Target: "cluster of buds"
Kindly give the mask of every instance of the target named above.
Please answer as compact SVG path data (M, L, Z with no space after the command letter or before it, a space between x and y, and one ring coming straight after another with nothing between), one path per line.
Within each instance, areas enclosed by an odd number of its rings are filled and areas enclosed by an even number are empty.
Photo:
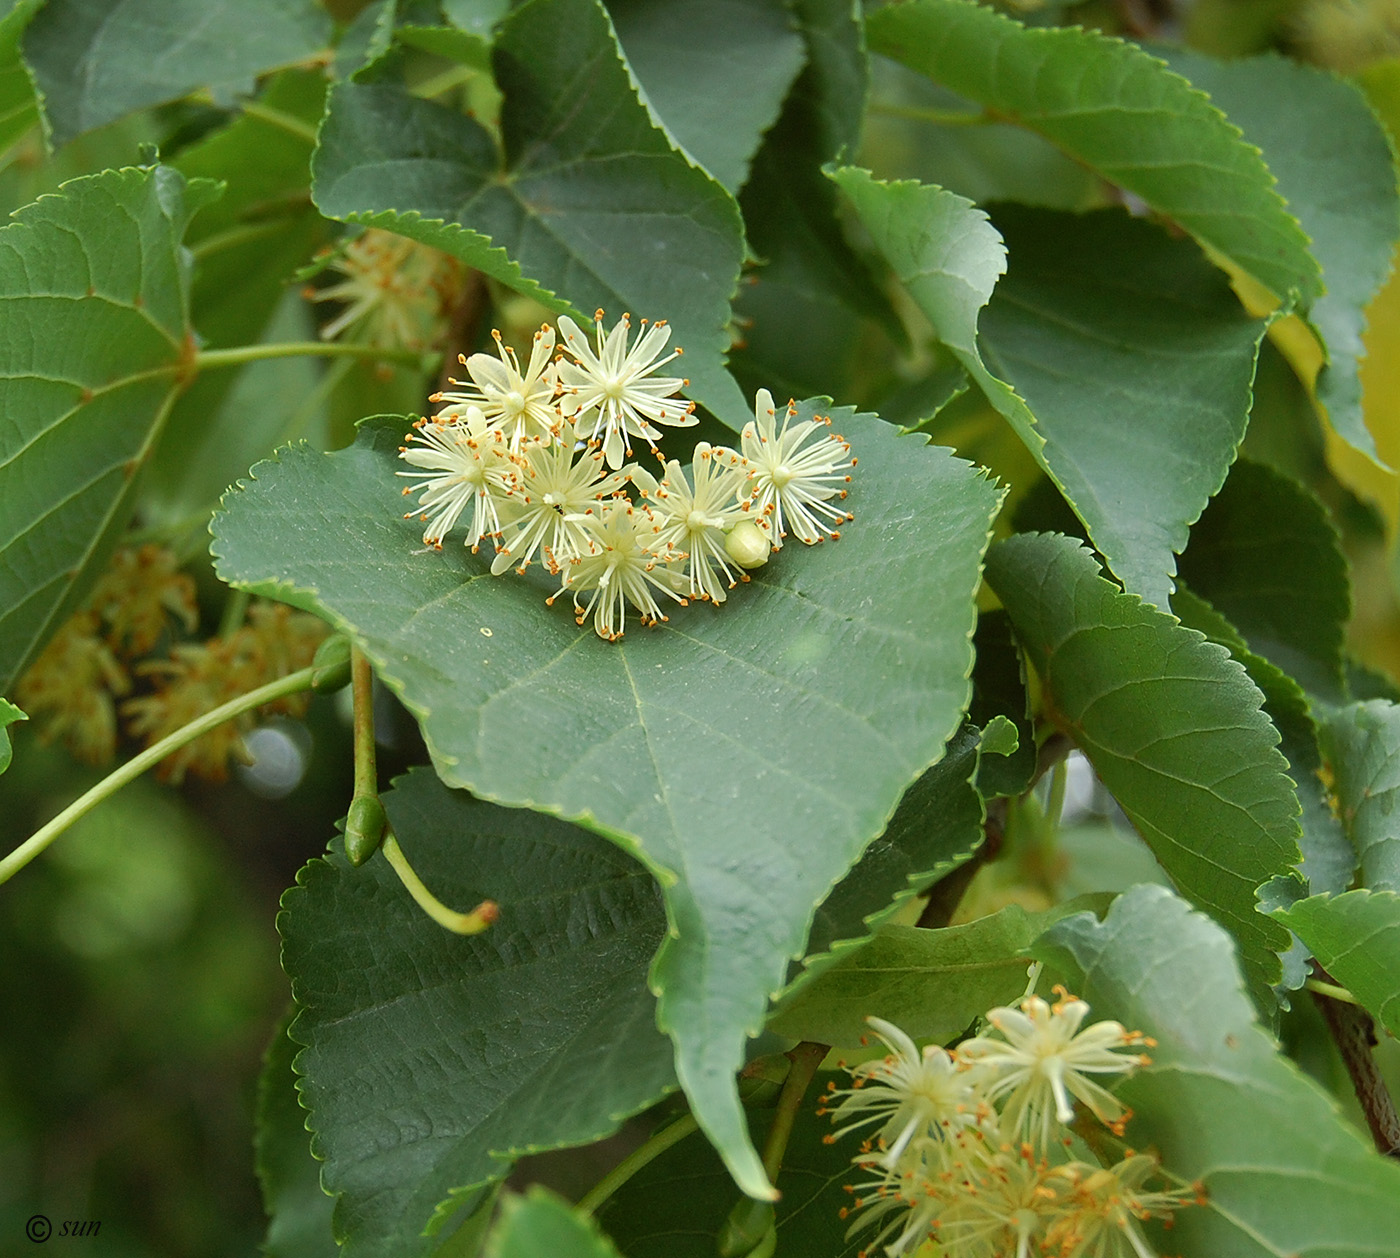
M437 548L460 522L473 553L488 538L496 548L491 573L524 572L537 557L561 585L548 603L568 591L580 626L592 615L597 634L613 642L622 636L629 604L647 625L666 620L658 594L684 606L691 598L718 604L792 534L807 545L840 535L837 526L854 518L842 506L856 461L827 419L799 420L790 402L780 427L769 391L758 391L754 419L742 431L739 450L698 442L689 470L658 452L659 426L686 427L695 425L694 404L674 399L687 380L653 374L682 351L664 354L670 326L644 321L634 343L627 314L606 333L599 310L592 344L567 315L557 320L562 342L547 324L537 332L526 368L496 332L497 352L461 358L470 380L431 399L443 405L435 416L418 421L399 453L414 469L404 495L416 494L425 544ZM660 478L629 460L632 438L645 440L663 464Z
M1141 1224L1154 1217L1169 1226L1176 1210L1202 1201L1200 1186L1149 1186L1166 1178L1156 1158L1129 1149L1110 1167L1073 1158L1064 1126L1075 1120L1075 1102L1118 1137L1131 1114L1093 1075L1126 1075L1150 1060L1134 1050L1154 1042L1112 1020L1081 1027L1090 1007L1058 987L1053 1006L1036 996L987 1012L988 1031L950 1050L931 1044L920 1050L902 1030L877 1018L868 1020L890 1055L854 1067L849 1089L830 1085L821 1110L841 1126L828 1141L856 1130L874 1128L853 1160L868 1179L848 1188L856 1201L841 1214L852 1218L851 1233L878 1227L866 1256L880 1246L893 1258L934 1243L941 1258L1156 1258Z

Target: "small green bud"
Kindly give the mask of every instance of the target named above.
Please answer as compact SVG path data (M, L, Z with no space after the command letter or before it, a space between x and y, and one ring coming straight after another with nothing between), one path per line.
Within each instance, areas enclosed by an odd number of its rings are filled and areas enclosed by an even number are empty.
M324 640L318 648L313 659L313 666L317 671L313 674L312 689L316 694L330 694L343 688L350 681L350 641L345 635L336 634Z
M725 537L725 549L728 556L742 568L753 569L762 566L767 562L771 549L770 541L756 523L751 520L740 520Z
M770 1202L755 1200L745 1197L734 1207L721 1229L718 1239L718 1252L721 1258L761 1258L772 1253L776 1238L774 1208Z
M355 796L350 803L345 826L345 852L352 865L358 867L367 861L380 847L388 826L387 817L378 795Z

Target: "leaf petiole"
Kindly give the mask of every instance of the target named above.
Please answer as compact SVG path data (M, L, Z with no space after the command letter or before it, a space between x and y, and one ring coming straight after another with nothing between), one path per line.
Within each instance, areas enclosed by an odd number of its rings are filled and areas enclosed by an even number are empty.
M291 694L310 689L320 669L314 666L300 670L242 695L212 710L160 740L106 776L0 861L0 885L39 855L62 833L101 802L173 752L232 718Z
M498 918L499 910L494 901L485 900L468 913L457 912L447 907L430 892L408 862L391 830L385 829L382 849L392 868L415 901L431 919L449 931L464 935L478 934L489 928Z
M699 1129L698 1123L692 1113L686 1114L657 1131L643 1144L625 1158L587 1192L576 1204L582 1214L592 1214L632 1177L657 1157Z
M345 357L384 361L419 367L423 365L425 358L433 356L410 350L384 348L370 344L321 341L294 341L204 350L195 353L193 364L196 370L233 366L264 360L304 356Z

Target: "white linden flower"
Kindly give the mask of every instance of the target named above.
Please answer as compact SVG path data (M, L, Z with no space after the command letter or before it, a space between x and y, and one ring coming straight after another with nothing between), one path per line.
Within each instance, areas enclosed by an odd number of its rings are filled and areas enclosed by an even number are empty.
M790 529L803 543L814 544L827 536L840 537L834 526L853 519L849 513L832 505L832 500L845 499L851 476L846 472L858 461L848 457L850 446L842 438L827 431L830 421L812 420L795 421L796 407L789 403L781 430L777 430L773 398L767 389L760 389L756 395L755 420L744 427L741 436L742 455L750 462L750 504L755 517L770 535L772 546L778 549Z
M401 472L397 475L417 480L402 490L405 495L421 493L418 510L406 513L405 519L417 515L426 523L423 541L438 548L469 506L474 508L465 543L475 552L482 538L499 532L498 504L508 496L517 477L517 470L509 460L500 431L490 428L479 408L469 408L462 423L447 424L421 418L406 439L411 444L400 447L400 457L420 471Z
M500 332L493 329L497 358L483 352L459 359L470 377L471 386L459 391L445 390L432 396L431 400L450 404L436 416L439 422L456 422L466 408L475 406L503 432L512 451L518 451L527 439L550 440L561 419L555 401L558 380L551 359L555 345L555 330L545 324L535 333L528 368L522 373L515 351L504 344ZM467 382L452 379L452 384L463 385Z
M542 546L551 571L588 550L589 527L581 518L601 498L621 491L628 478L628 469L604 475L602 452L595 449L575 453L567 425L562 427L560 440L532 443L513 458L519 470L512 494L501 506L502 529L491 571L496 576L513 566L522 574Z
M1128 1072L1151 1060L1140 1054L1123 1055L1119 1050L1127 1046L1152 1045L1152 1040L1113 1021L1103 1021L1079 1030L1090 1006L1057 987L1059 998L1053 1007L1037 996L1023 998L1019 1009L1004 1007L989 1010L987 1020L1002 1038L981 1035L959 1045L960 1056L995 1071L997 1077L984 1088L989 1100L1007 1097L1003 1113L1004 1127L1014 1139L1024 1135L1037 1141L1041 1151L1049 1147L1052 1119L1065 1124L1073 1119L1072 1096L1083 1102L1101 1122L1120 1133L1129 1113L1114 1096L1087 1075Z
M946 1141L963 1128L976 1125L986 1115L978 1094L978 1078L944 1048L931 1044L920 1050L904 1031L883 1019L871 1017L866 1020L891 1053L884 1058L855 1066L852 1087L841 1090L830 1084L819 1113L830 1113L835 1123L845 1124L824 1139L829 1143L848 1132L878 1123L879 1152L874 1161L888 1171L894 1170L912 1142L926 1140Z
M1093 1167L1076 1161L1058 1169L1070 1185L1067 1198L1046 1236L1047 1251L1052 1247L1065 1258L1158 1258L1145 1236L1138 1223L1154 1216L1169 1222L1178 1208L1205 1202L1203 1190L1198 1187L1161 1190L1145 1190L1145 1182L1162 1170L1154 1157L1132 1153L1112 1168Z
M428 349L439 340L446 326L445 314L460 287L461 266L455 259L411 240L377 229L369 229L345 246L343 254L330 262L329 268L344 277L339 283L320 289L308 289L305 295L314 302L342 301L347 307L320 331L321 338L331 340L352 328L368 343L385 348Z
M566 350L576 361L559 363L558 374L564 393L562 404L565 413L577 419L581 438L601 443L609 468L618 468L631 451L627 436L644 438L653 449L661 434L653 425L694 426L694 404L675 400L672 396L689 382L681 378L652 376L652 372L683 352L678 348L660 358L671 332L664 319L649 325L643 320L637 342L629 349L630 316L626 315L605 335L602 324L603 310L595 312L596 352L571 318L561 315L558 321ZM591 430L584 433L591 419Z
M660 527L660 541L688 557L688 593L700 599L722 604L726 597L725 580L731 590L745 574L730 566L735 562L726 550L727 532L745 517L737 497L747 478L747 467L735 451L701 442L695 448L691 472L693 489L676 459L666 464L660 484L639 468L633 478L653 505L653 513Z
M617 641L623 634L627 602L637 608L644 625L666 620L652 591L659 590L683 606L687 601L678 590L679 576L665 565L678 557L658 539L659 528L647 510L618 497L598 503L596 508L568 518L586 525L588 533L585 551L561 564L561 589L547 600L550 604L567 589L572 593L577 622L581 625L596 608L595 631L609 641ZM592 592L586 604L580 603L580 593Z

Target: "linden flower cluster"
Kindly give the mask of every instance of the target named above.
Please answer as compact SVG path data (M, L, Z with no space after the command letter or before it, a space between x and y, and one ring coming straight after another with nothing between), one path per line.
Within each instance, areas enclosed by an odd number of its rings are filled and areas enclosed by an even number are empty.
M948 1258L1156 1258L1140 1224L1153 1216L1169 1224L1176 1209L1202 1200L1199 1188L1147 1186L1164 1175L1156 1158L1131 1151L1110 1168L1071 1159L1062 1127L1075 1117L1075 1100L1118 1136L1131 1113L1095 1079L1096 1075L1126 1075L1150 1059L1127 1050L1154 1042L1109 1020L1082 1026L1090 1006L1057 987L1054 1005L1034 995L987 1013L988 1031L950 1050L931 1045L920 1050L902 1030L876 1017L868 1020L890 1055L855 1067L849 1089L830 1084L822 1108L840 1127L827 1142L853 1131L874 1129L853 1161L870 1179L847 1189L855 1195L850 1232L879 1228L862 1258L881 1246L893 1258L920 1250Z
M667 620L659 598L685 605L692 598L717 604L791 534L808 545L839 536L837 526L853 518L842 506L855 462L847 442L829 431L830 420L799 420L790 403L780 425L771 394L761 389L737 450L700 442L689 470L663 456L660 479L630 461L633 438L644 440L655 453L662 427L694 426L694 404L674 398L687 380L654 374L683 351L665 352L671 329L664 321L642 322L634 341L628 314L605 332L600 309L591 341L567 315L537 331L526 366L495 332L496 352L460 358L470 379L431 398L442 405L435 417L418 420L399 456L414 468L402 493L417 496L424 543L437 548L459 524L473 553L489 537L496 548L491 573L522 572L537 558L561 585L547 603L568 592L580 626L592 615L597 634L612 642L622 637L629 605L644 625Z

